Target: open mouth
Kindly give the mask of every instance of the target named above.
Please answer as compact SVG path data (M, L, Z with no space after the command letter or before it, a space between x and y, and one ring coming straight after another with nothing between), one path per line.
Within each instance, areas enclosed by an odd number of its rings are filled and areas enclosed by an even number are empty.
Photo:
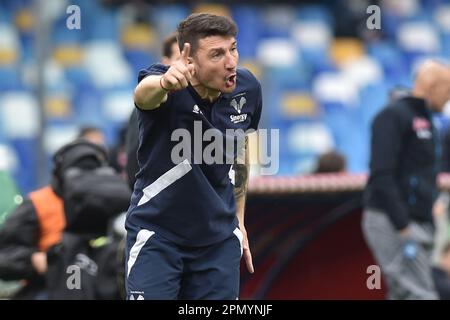
M226 79L226 86L229 87L233 87L236 83L236 74L233 74L229 76Z

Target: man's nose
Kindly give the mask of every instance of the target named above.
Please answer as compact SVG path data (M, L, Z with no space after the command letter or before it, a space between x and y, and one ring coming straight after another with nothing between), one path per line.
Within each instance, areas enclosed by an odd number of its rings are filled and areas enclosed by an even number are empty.
M226 57L225 64L225 68L228 69L236 69L237 65L237 57L233 55L229 52L227 52Z

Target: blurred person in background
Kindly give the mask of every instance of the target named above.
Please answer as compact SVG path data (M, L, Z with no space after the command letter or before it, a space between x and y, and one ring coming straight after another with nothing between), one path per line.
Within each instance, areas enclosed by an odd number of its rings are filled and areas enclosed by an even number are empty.
M127 128L125 142L125 149L127 154L126 169L129 184L132 189L136 180L135 176L139 169L139 165L137 159L137 152L139 145L139 132L137 114L136 110L133 110ZM180 57L180 51L177 40L177 34L172 32L163 42L161 63L165 65L170 65Z
M103 146L106 146L106 139L104 134L102 130L96 127L90 126L85 126L81 128L77 137L79 139L84 139L96 144Z
M117 143L110 148L108 153L109 165L115 169L117 173L122 175L125 169L126 162L125 155L125 136L127 128L125 126L119 130L118 135ZM105 136L102 130L96 127L90 126L86 126L81 128L79 134L77 138L81 139L85 139L89 141L100 145L106 147L107 145Z
M343 155L336 151L330 151L320 155L317 162L316 168L314 173L329 173L346 172L346 160Z
M448 66L435 61L428 60L419 67L411 94L393 101L378 113L372 124L370 175L364 195L364 207L362 226L365 238L386 279L387 287L387 299L437 299L437 294L431 277L431 254L433 247L434 228L432 213L432 206L437 194L436 176L439 170L440 156L440 146L432 118L432 112L442 112L444 105L450 98L450 70Z
M13 280L24 279L25 286L12 298L19 299L43 299L48 297L45 289L45 280L44 276L47 270L47 263L46 250L59 241L66 223L59 181L63 171L56 168L54 161L54 166L51 183L30 193L29 197L22 202L8 217L0 229L0 279ZM99 147L104 145L104 135L99 129L92 127L83 127L77 138Z
M253 265L244 224L245 201L248 177L248 157L247 138L240 149L234 148L232 154L222 154L220 159L234 160L234 164L228 163L217 163L209 164L193 161L194 155L184 155L184 160L180 162L171 156L175 143L170 139L174 129L183 128L193 137L194 123L202 125L203 130L210 129L220 134L220 139L226 139L224 132L226 128L257 129L262 107L261 86L255 77L247 70L238 68L238 55L236 39L237 27L231 20L225 17L208 14L192 14L178 25L178 43L182 51L179 59L170 66L156 64L140 72L134 98L138 113L140 146L138 153L140 168L126 219L127 239L126 289L128 299L237 299L239 294L240 259L243 255L249 271L253 274Z
M47 299L47 294L45 280L45 275L47 271L47 250L61 240L63 231L66 225L66 220L63 201L62 178L68 168L75 167L84 169L92 167L91 155L101 149L99 145L80 139L80 147L69 150L66 154L56 153L53 159L53 168L51 184L35 191L30 193L29 197L10 214L0 230L0 278L7 280L15 280L24 279L25 286L12 298L19 299Z
M108 163L108 155L106 149L98 145L79 139L62 147L55 155L55 171L60 172L57 189L63 200L64 209L65 225L59 241L49 247L46 252L47 262L47 271L46 275L48 295L49 299L74 299L81 300L104 299L120 299L120 292L118 274L122 274L123 264L119 264L118 260L120 235L114 233L111 225L118 214L123 212L128 208L131 192L126 182ZM77 290L69 286L68 270L72 266L77 266L79 270L79 284Z

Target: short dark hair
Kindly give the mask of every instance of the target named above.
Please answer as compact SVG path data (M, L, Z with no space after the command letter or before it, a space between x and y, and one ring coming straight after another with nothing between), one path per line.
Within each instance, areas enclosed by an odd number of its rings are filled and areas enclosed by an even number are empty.
M191 47L191 54L196 52L198 48L198 40L211 36L237 37L237 26L232 20L226 17L205 13L194 13L189 16L179 24L177 29L178 35L178 44L181 52L183 49L184 43L190 43Z
M88 134L95 133L103 133L101 129L93 126L83 126L85 127L81 127L79 132L77 138L85 138Z
M172 49L173 44L176 43L177 43L177 34L178 33L174 32L172 33L164 39L163 44L162 51L162 55L166 57L171 58L172 54L173 54Z
M341 154L335 151L330 151L323 154L319 157L315 173L326 173L341 172L345 171L346 167L346 161L345 157Z

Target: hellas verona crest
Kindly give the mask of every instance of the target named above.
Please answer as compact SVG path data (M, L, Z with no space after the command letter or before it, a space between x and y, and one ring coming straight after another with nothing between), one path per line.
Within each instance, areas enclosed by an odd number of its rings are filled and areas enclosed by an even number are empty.
M232 100L230 104L239 114L240 115L230 115L230 119L233 123L237 123L245 121L247 117L247 114L241 114L242 109L245 103L246 103L246 99L245 97L241 97L239 100L239 102L237 102L237 98Z

